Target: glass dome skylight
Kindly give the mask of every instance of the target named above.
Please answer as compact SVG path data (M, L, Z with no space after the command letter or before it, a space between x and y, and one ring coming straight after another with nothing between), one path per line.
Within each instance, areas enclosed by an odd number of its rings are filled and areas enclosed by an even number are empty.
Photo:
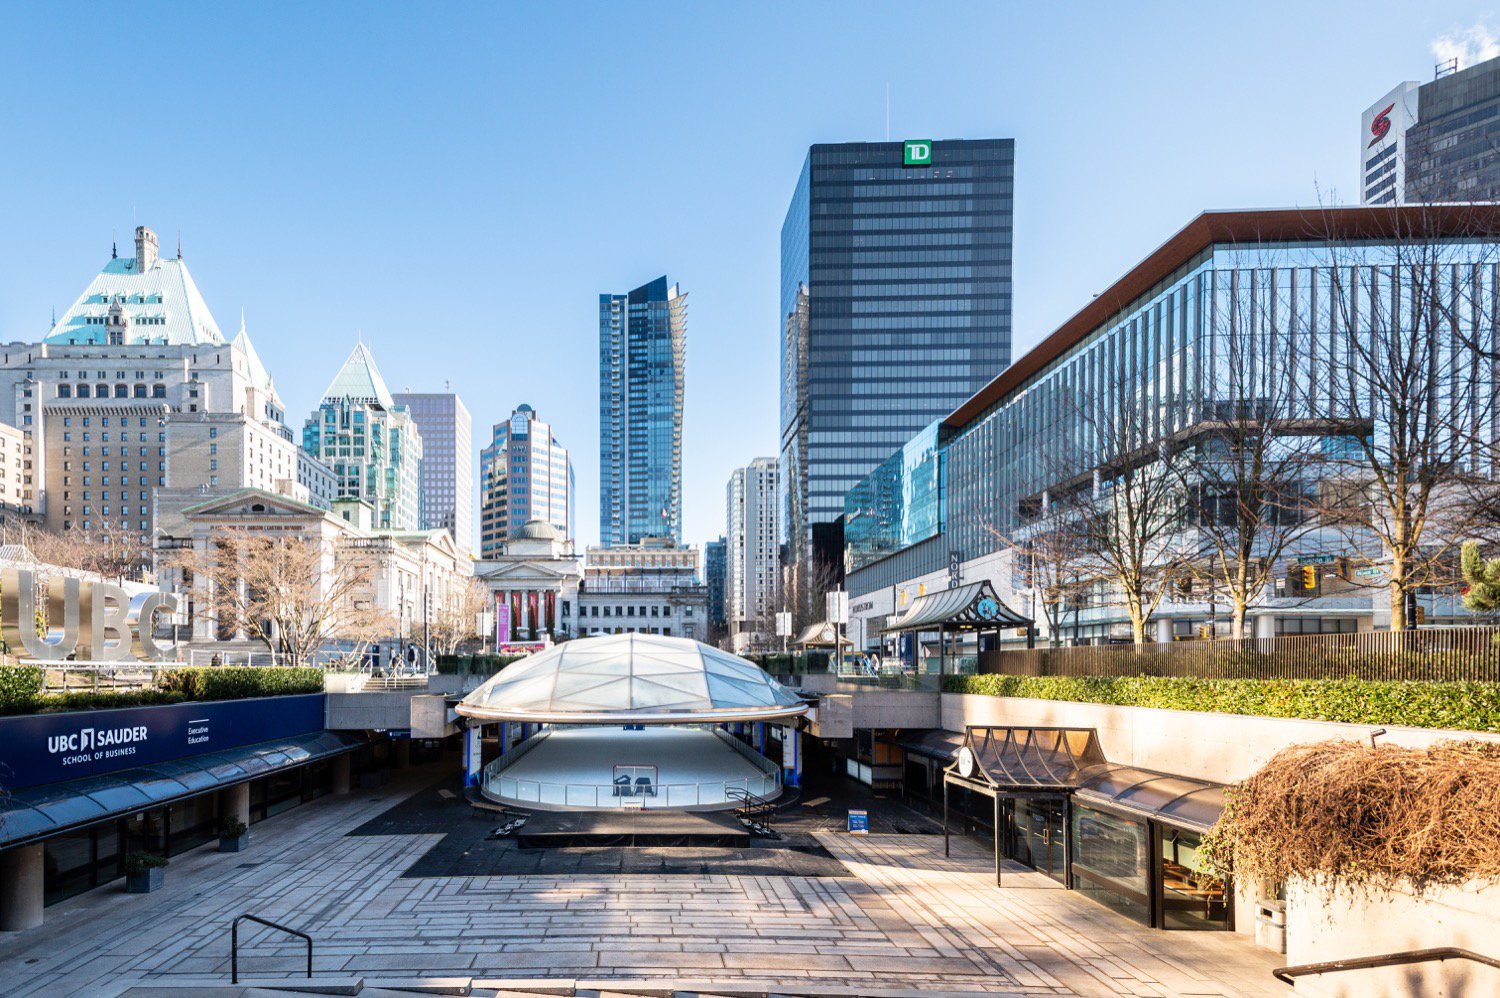
M577 639L560 644L510 665L467 696L456 707L458 714L485 721L506 720L597 724L620 723L680 723L761 720L802 714L807 708L800 698L751 662L690 639L643 634L618 634Z

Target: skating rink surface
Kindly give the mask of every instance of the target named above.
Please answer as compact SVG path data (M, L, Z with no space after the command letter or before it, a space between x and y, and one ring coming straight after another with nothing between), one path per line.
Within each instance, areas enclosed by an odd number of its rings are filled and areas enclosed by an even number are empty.
M731 746L726 738L711 730L646 725L642 730L626 730L619 726L554 729L540 736L537 744L485 782L486 794L504 802L548 808L707 808L735 806L729 791L738 788L761 797L773 797L781 792L774 765L767 760L762 769ZM615 782L621 775L630 777L628 786Z

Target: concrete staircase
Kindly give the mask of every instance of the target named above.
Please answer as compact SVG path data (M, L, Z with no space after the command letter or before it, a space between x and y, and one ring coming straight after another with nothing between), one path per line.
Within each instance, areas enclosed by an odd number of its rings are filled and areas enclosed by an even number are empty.
M353 996L357 998L431 998L435 996L466 996L470 998L536 998L555 995L564 998L1000 998L1006 993L874 988L851 990L848 986L814 985L787 990L724 982L542 979L513 980L507 979L435 978L317 977L297 979L259 979L230 984L219 978L177 978L169 982L143 981L121 983L118 989L103 993L110 998L314 998L318 996Z

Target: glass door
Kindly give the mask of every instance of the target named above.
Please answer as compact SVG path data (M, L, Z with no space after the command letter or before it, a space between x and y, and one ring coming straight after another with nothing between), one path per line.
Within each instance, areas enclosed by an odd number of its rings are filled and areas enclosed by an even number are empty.
M1004 816L1010 817L1008 833L1008 856L1062 883L1065 875L1064 831L1065 801L1055 798L1015 798L1012 806Z

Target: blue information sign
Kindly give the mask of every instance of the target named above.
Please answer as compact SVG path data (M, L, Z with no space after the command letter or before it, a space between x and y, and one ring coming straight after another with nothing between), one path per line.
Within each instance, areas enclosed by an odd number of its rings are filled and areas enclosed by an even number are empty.
M855 834L868 834L868 814L866 810L854 810L852 809L848 811L848 832Z
M320 731L324 729L325 695L316 694L46 714L0 718L0 788L15 789L109 773L138 766L160 763L244 745Z

